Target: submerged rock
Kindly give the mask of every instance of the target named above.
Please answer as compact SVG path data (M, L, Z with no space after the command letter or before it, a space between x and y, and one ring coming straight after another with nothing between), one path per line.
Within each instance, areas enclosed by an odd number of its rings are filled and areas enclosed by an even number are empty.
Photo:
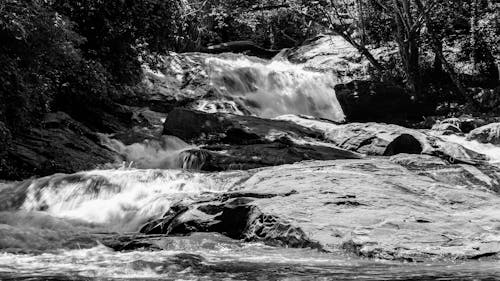
M468 134L467 139L468 140L475 140L481 143L492 143L490 144L500 145L500 123L493 123L473 130Z
M145 233L160 233L172 235L184 235L196 232L218 232L233 238L248 241L262 241L272 245L318 248L327 251L345 250L364 257L418 261L441 259L474 259L486 256L494 256L500 253L499 229L496 206L500 203L500 170L492 166L453 165L438 158L427 155L406 155L389 158L308 162L251 171L252 175L241 181L228 194L206 195L201 200L181 203L166 213L164 217L150 222L141 229Z

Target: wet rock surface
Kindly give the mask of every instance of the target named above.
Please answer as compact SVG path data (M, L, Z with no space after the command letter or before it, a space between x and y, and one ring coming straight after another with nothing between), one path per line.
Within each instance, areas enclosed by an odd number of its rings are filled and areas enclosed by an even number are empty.
M307 162L252 171L252 176L241 182L237 189L225 194L210 195L188 202L180 202L169 210L162 218L151 221L142 228L142 232L154 234L184 235L195 232L218 232L233 238L249 241L263 241L272 245L284 245L294 247L311 247L329 251L341 249L366 257L418 261L437 259L474 259L487 256L494 257L500 253L500 245L496 205L500 203L499 190L500 169L492 166L453 165L433 156L403 154L388 158Z
M475 140L481 143L489 143L497 145L500 145L500 123L493 123L486 125L473 130L467 135L467 139L470 140Z

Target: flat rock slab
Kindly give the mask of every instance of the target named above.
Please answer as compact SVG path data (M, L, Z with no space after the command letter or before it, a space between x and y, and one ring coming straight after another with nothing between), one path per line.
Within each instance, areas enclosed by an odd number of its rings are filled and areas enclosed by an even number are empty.
M380 157L371 159L307 162L258 170L237 187L237 191L177 208L177 212L166 214L165 219L154 222L142 230L162 233L162 229L171 234L183 234L202 231L219 232L234 238L250 241L262 241L275 245L317 248L328 251L346 250L365 257L417 261L440 259L476 259L486 257L497 257L500 252L500 207L499 187L500 169L491 166L477 167L466 165L452 165L436 157L403 154L392 158Z

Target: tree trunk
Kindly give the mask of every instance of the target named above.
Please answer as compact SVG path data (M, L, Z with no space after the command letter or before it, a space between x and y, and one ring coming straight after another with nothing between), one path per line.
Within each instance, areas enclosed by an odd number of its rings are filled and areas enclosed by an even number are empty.
M433 63L434 73L437 74L441 74L443 71L443 64L441 59L440 58L436 53L443 53L443 47L442 40L439 40L439 42L435 48L436 49L435 52L434 65Z
M358 44L353 38L344 32L339 32L335 32L340 35L343 38L350 44L358 50L364 57L368 59L373 66L378 70L376 71L382 71L385 69L384 68L375 57L371 54L367 48L363 45Z
M470 27L471 25L470 32L471 47L472 49L471 56L471 60L473 67L473 72L475 75L478 71L477 66L478 60L477 62L478 53L477 55L478 49L477 45L478 43L478 8L479 10L478 4L479 6L478 0L471 0L471 12Z
M396 24L396 40L398 44L400 54L406 78L406 85L411 94L414 99L421 99L421 88L419 60L419 48L418 41L419 37L418 32L413 32L409 29L413 24L410 2L407 0L402 0L400 7L398 0L393 0L392 5L392 11L394 15Z
M357 0L358 12L359 21L360 27L359 27L361 34L361 45L365 46L367 43L366 32L366 28L364 11L363 0Z
M378 71L382 71L385 69L384 68L380 62L374 57L373 56L366 47L365 45L358 44L350 35L341 28L336 27L335 25L329 26L327 26L323 23L318 21L314 18L307 14L302 12L302 16L303 15L307 18L329 29L333 32L339 35L344 39L350 44L358 50L358 52L370 61L370 62L377 70Z

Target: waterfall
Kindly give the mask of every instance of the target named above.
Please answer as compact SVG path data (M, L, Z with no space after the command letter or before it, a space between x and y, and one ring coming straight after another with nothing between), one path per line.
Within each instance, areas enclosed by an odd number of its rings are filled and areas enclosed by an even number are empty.
M340 81L331 72L320 72L309 70L303 65L295 64L282 60L265 61L242 56L233 56L231 57L209 57L205 59L210 86L218 92L214 100L203 99L197 102L196 109L208 112L222 111L243 114L247 111L254 115L266 118L272 118L286 114L305 115L329 119L336 121L343 121L345 117L334 90L334 85Z

